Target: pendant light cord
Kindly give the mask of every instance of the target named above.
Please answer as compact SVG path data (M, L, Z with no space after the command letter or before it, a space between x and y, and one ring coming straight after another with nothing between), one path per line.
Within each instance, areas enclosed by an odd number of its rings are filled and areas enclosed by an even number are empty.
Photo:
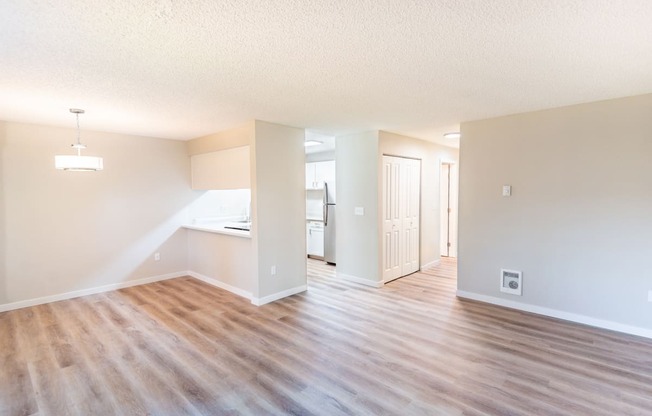
M77 155L80 156L81 156L81 148L80 133L79 114L80 113L76 113L77 131Z

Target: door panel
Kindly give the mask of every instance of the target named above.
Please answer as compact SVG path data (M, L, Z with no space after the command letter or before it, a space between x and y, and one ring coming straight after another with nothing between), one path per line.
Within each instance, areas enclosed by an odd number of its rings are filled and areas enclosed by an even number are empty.
M405 232L405 253L402 271L402 275L406 275L415 272L419 270L420 214L420 161L411 159L403 159L402 164L405 178L403 194L406 206L403 217L403 229L409 232Z
M383 156L383 256L383 281L389 281L419 270L420 230L420 161L416 160L389 156Z
M401 263L399 250L401 246L399 241L401 237L400 230L400 205L399 194L400 166L395 163L392 158L384 157L383 162L383 245L384 261L383 280L391 280L400 277L401 273Z

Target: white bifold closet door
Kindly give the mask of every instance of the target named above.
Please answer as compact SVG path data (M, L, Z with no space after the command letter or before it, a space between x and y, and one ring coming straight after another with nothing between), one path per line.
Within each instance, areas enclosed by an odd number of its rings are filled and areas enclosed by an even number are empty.
M420 229L420 181L421 161L412 159L390 156L383 156L383 281L389 281L419 271Z

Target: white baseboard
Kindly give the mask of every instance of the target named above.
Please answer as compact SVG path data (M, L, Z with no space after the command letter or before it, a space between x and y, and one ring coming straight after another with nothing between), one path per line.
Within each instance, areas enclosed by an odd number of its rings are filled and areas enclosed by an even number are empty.
M251 293L243 289L225 283L213 278L189 270L186 274L194 278L202 281L208 284L225 290L242 297L247 299L253 302L253 298Z
M59 301L95 294L106 292L129 287L141 285L189 275L185 270L178 272L138 279L86 289L79 290L60 294L36 298L10 303L0 305L0 312L2 312Z
M247 299L253 304L257 306L263 305L285 297L293 295L307 290L307 285L296 287L261 298L256 298L249 292L239 288L201 274L191 271L182 271L173 273L139 279L69 292L4 304L0 304L0 312L4 312L17 309L39 305L64 300L136 286L185 276L190 276L213 286L220 288Z
M307 290L307 285L303 285L260 298L254 297L251 292L242 289L222 282L218 280L192 271L188 271L187 274L192 277L211 285L220 288L247 299L254 305L259 306L278 300L282 298L296 294Z
M652 330L591 317L539 306L527 304L495 297L457 290L456 295L459 297L519 310L547 316L600 328L648 338L652 338Z
M303 292L307 290L307 285L302 285L297 287L289 289L270 295L260 298L251 298L251 303L257 306L259 306L276 301L277 300L299 293Z
M338 278L360 284L364 285L379 288L384 286L384 282L380 281L374 281L367 279L351 275L341 273L337 272L336 274Z
M439 266L441 263L441 259L437 259L422 265L420 267L421 270L426 269L432 267Z

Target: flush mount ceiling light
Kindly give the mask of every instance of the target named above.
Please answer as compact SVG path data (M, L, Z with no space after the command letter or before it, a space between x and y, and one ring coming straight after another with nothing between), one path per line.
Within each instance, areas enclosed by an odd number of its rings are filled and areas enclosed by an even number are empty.
M77 171L98 171L103 169L103 160L101 157L87 156L81 156L81 150L87 147L81 143L80 136L79 115L84 113L84 109L74 109L74 108L69 111L76 115L77 127L77 142L71 145L72 149L76 149L77 155L55 155L55 168L60 170Z
M323 144L323 142L322 141L312 140L308 140L304 142L304 146L306 147L315 146Z
M443 137L447 139L460 139L461 135L461 133L459 132L450 132L444 134Z

